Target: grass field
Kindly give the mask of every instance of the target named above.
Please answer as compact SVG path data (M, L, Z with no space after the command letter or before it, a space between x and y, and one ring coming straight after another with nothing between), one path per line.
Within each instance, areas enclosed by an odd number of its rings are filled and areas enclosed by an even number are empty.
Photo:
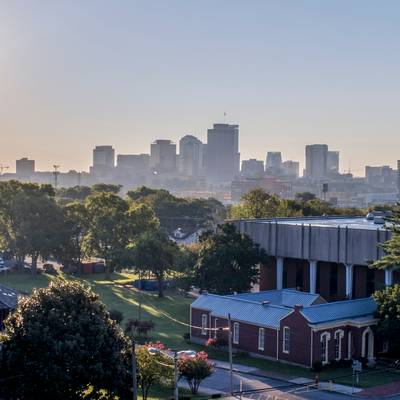
M155 330L150 333L150 340L163 342L167 347L177 350L187 349L204 350L202 346L194 344L187 344L183 339L183 334L189 331L189 327L182 324L189 324L190 303L194 300L180 295L172 294L167 292L165 298L159 299L157 294L139 291L131 287L123 286L136 278L135 274L127 273L114 273L111 280L105 279L105 274L86 275L78 278L74 278L91 286L92 290L98 294L109 310L116 309L122 312L125 320L131 318L139 318L139 304L141 304L140 311L142 319L151 319L155 324ZM272 375L288 377L305 377L313 379L315 374L304 368L244 355L234 357L234 362L252 366ZM29 293L35 288L46 287L55 276L43 274L32 276L27 273L12 273L0 276L0 283L13 288ZM400 375L377 372L361 375L359 387L369 387L400 380ZM348 368L340 368L336 369L328 369L318 374L321 380L327 381L332 379L337 383L352 385L352 370ZM226 352L207 349L210 358L227 361L229 356ZM71 279L64 276L60 276L66 279Z

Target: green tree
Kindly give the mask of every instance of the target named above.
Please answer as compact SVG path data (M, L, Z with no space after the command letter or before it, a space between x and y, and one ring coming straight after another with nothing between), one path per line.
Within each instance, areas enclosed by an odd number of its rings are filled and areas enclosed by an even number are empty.
M378 320L378 324L376 328L377 335L380 340L388 340L392 355L400 356L400 285L395 285L376 292L372 295L377 304L377 310L375 315Z
M2 347L0 368L2 383L0 390L4 397L16 399L72 399L83 398L83 392L91 386L93 398L100 398L100 391L105 390L111 395L125 395L129 389L131 344L117 323L111 320L104 305L90 289L75 281L63 281L59 280L51 283L48 288L35 290L30 297L21 298L17 310L5 321L5 329L0 337Z
M204 352L198 352L195 357L184 356L179 360L178 365L180 376L186 380L188 384L192 394L195 395L198 393L199 387L202 381L213 374L214 370L213 364L208 359L208 355Z
M168 236L160 230L153 232L146 232L138 237L133 248L133 258L135 267L139 272L150 273L155 276L158 282L158 293L159 297L163 297L164 284L167 273L173 269L178 249L176 244L168 238Z
M85 248L88 254L94 255L104 259L107 275L109 276L110 272L122 263L126 258L126 249L129 242L128 227L126 216L128 209L127 203L120 197L112 193L101 192L93 194L86 199L85 204L89 221L88 233L85 237Z
M250 290L252 285L257 282L259 273L259 264L267 261L267 256L264 250L252 241L247 235L239 233L232 224L226 224L219 227L216 232L208 231L201 236L199 246L200 248L198 261L196 267L196 278L195 282L202 288L214 293L223 294L230 294L234 292L245 292Z
M2 199L0 203L0 217L1 247L13 254L22 266L26 256L30 256L32 260L32 273L36 273L38 257L46 258L55 253L63 239L63 217L62 212L56 203L54 197L54 190L48 185L24 184L14 181L6 182L0 186L0 196Z
M142 394L142 399L146 400L150 389L155 386L164 384L169 381L172 381L173 377L173 365L169 357L166 356L161 352L165 350L163 344L159 343L149 343L143 346L137 347L135 352L138 369L138 381Z
M381 246L386 254L383 257L372 264L372 267L381 269L392 268L396 269L400 269L400 203L395 207L393 208L392 215L388 220L387 226L392 232L392 237Z
M122 188L122 185L121 185L120 185L99 183L92 186L92 192L118 194Z

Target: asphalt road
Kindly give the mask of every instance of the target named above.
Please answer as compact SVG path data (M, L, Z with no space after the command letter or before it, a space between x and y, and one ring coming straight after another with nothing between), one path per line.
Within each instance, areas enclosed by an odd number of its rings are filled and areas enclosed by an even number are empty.
M262 400L295 400L304 399L327 400L350 400L358 397L323 391L310 391L294 392L298 387L294 386L288 387L289 384L283 381L253 375L244 373L234 373L234 390L239 391L241 380L244 391L250 390L265 389L264 391L250 394L250 392L243 396L247 399ZM210 377L203 381L201 387L205 387L213 390L228 393L230 384L229 371L225 369L216 368L214 374ZM386 397L386 399L395 400L400 400L400 396L395 396L391 397ZM378 398L368 398L371 400L378 400Z

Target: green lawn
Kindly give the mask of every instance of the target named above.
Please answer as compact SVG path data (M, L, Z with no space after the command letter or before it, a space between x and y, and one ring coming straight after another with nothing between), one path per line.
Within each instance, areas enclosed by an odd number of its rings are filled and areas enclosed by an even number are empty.
M179 350L185 349L204 350L202 346L194 344L187 344L182 337L185 332L189 332L189 328L176 321L189 324L189 306L193 299L166 292L165 298L159 299L155 293L142 292L122 285L130 282L137 277L129 273L114 273L111 280L106 280L104 274L85 275L77 279L89 285L98 294L109 309L117 309L124 314L125 320L131 318L139 318L139 303L141 303L141 319L151 319L155 324L155 330L150 335L150 340L158 340L164 343L169 348ZM314 378L316 374L304 368L258 358L254 358L246 355L240 355L234 357L234 362L254 367L273 376ZM12 273L0 276L0 283L20 290L29 293L35 288L46 287L55 276L43 274L32 276L28 273ZM369 387L400 380L400 374L390 374L378 372L361 375L359 387ZM348 368L332 369L319 373L320 380L332 380L337 383L352 385L352 370ZM207 349L210 358L228 361L228 356L226 352ZM74 279L63 275L62 278Z

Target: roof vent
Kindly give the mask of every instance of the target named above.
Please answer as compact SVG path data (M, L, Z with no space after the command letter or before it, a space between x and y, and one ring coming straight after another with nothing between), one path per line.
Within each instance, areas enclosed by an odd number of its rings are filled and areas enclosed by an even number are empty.
M271 301L266 300L264 302L263 300L261 304L264 306L268 305L270 302Z

